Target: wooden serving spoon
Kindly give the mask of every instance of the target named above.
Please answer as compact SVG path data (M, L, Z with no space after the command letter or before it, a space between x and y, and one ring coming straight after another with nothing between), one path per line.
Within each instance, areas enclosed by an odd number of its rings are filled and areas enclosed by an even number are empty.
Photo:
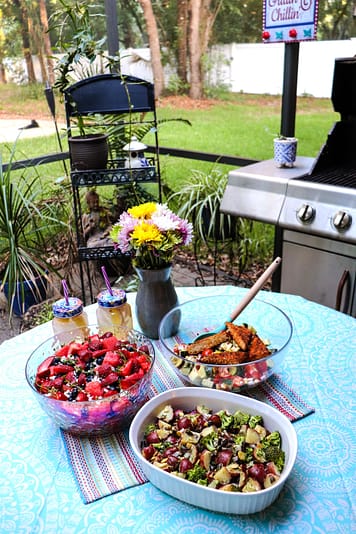
M266 270L258 279L255 283L246 294L233 311L230 316L225 322L229 322L233 322L252 300L260 290L266 282L279 266L282 260L280 257L277 257ZM204 338L215 334L222 331L226 329L225 323L221 327L209 332L202 333L195 338L194 342L198 341Z

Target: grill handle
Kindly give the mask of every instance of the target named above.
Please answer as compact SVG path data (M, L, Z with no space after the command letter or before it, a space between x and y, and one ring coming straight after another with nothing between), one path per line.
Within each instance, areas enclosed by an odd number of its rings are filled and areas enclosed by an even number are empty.
M341 311L341 304L344 291L346 285L349 289L350 276L350 272L348 270L344 270L344 271L339 281L337 289L336 297L336 301L335 308L337 311ZM346 295L346 301L345 306L347 309L347 299L348 301L349 294Z

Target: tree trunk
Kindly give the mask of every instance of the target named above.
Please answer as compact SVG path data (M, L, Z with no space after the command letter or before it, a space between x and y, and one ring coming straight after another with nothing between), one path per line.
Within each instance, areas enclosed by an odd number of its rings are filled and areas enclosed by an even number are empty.
M6 74L5 68L3 63L1 59L0 61L0 83L6 84L7 83Z
M151 61L153 73L155 89L155 97L159 98L164 88L164 77L163 68L161 60L161 56L159 38L158 30L155 16L153 12L151 0L138 0L143 10L149 42L149 44L151 55Z
M41 80L44 82L47 78L47 74L46 67L44 59L43 51L42 47L39 47L38 49L37 56L39 61L41 73Z
M187 71L188 47L188 18L189 20L188 11L188 0L179 0L178 3L177 24L178 34L177 42L178 54L178 62L177 73L180 80L185 84L188 82Z
M24 1L18 0L14 0L14 4L18 7L18 15L20 24L22 41L24 58L26 63L28 80L29 83L33 83L37 81L36 80L34 68L32 58L30 46L29 25L29 19L28 15L27 8Z
M4 57L5 54L4 45L6 39L4 31L4 19L3 14L1 8L0 10L0 83L4 83L3 84L7 83L5 67L3 62L5 58Z
M190 97L197 100L203 96L204 80L204 67L203 58L207 51L214 23L218 12L221 6L221 0L218 1L215 7L211 10L212 0L190 0L190 34L189 38L190 54Z
M54 71L54 66L52 58L52 50L50 38L50 35L48 31L48 18L45 0L39 0L40 18L42 28L43 32L43 41L44 51L47 58L47 78L50 84L53 85L55 80Z
M198 99L202 97L202 84L200 64L201 59L200 38L200 20L202 4L201 5L201 0L190 0L190 21L189 44L190 70L190 87L189 96L193 99Z

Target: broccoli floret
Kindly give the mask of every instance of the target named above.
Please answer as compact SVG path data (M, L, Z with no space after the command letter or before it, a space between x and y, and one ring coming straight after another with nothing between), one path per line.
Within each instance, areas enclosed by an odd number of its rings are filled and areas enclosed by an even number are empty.
M246 462L249 462L253 460L253 448L249 447L246 447L245 451L246 455Z
M234 416L230 414L223 410L222 410L218 412L221 422L221 427L224 429L229 427L234 420Z
M202 446L210 451L214 451L217 448L218 444L218 434L214 431L205 436L202 436L200 442Z
M280 473L283 469L285 462L285 455L284 451L279 448L280 447L273 445L269 445L265 450L265 457L267 462L273 462L276 466Z
M234 443L237 445L242 445L245 441L245 435L241 434L237 434L239 435L235 435L234 439Z
M262 416L258 415L255 415L250 417L248 423L250 427L251 428L255 428L257 424L263 426L263 420Z
M258 462L263 463L267 461L266 458L266 450L259 446L257 446L254 450L254 456Z
M207 482L207 475L206 470L202 467L200 465L196 464L193 468L188 470L187 473L187 479L190 481L195 482L201 484L206 484Z
M238 411L237 410L233 416L234 420L234 426L237 427L238 427L244 424L247 424L249 420L250 416L251 415Z
M264 438L263 439L261 443L264 448L266 448L272 445L281 448L281 437L279 432L278 431L274 431Z

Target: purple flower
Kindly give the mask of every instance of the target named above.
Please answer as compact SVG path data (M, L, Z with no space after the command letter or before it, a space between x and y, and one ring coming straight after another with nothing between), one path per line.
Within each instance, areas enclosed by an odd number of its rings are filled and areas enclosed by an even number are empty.
M182 236L182 243L184 246L189 244L192 240L193 236L193 227L192 223L191 223L186 220L179 219L179 230Z
M187 221L182 219L171 211L166 204L155 203L151 202L136 206L121 214L118 223L114 225L109 235L122 253L130 252L133 257L133 264L145 268L155 268L160 265L165 265L171 262L175 252L180 246L189 244L192 240L193 234L193 225ZM152 240L147 239L147 233L144 232L143 224L148 225L152 225L152 231L154 228L156 239Z

